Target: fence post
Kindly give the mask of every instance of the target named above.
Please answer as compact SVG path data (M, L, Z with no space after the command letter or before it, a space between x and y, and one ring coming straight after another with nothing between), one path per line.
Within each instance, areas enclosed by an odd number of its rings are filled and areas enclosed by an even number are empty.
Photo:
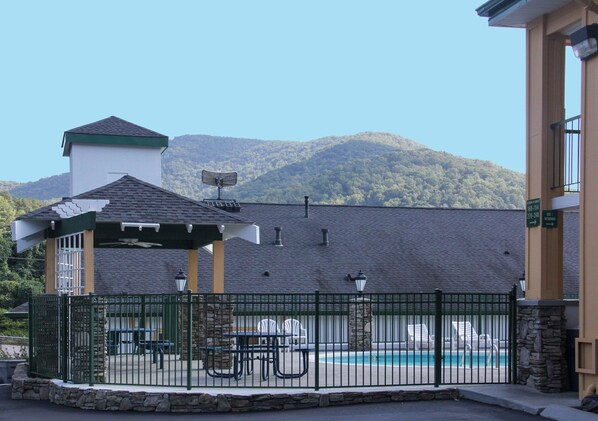
M439 387L442 382L442 346L444 341L442 327L442 305L443 297L441 289L435 289L435 330L434 353L434 387Z
M94 323L94 319L95 317L94 312L93 293L91 292L89 293L90 313L90 336L89 340L90 348L90 353L89 368L90 372L89 377L89 385L92 386L94 385L94 373L95 369L94 364L94 332L95 328Z
M511 370L510 371L510 384L517 384L517 298L517 285L514 284L509 294L510 310L510 314L509 321L510 319L509 332L509 361Z
M315 371L315 391L319 390L319 344L320 340L319 336L320 330L320 301L319 290L315 290L315 333L314 337L315 345L315 361L314 365Z
M60 309L59 311L62 317L59 322L61 323L61 333L60 342L59 346L61 347L61 357L62 373L63 381L66 382L69 380L68 357L69 332L68 319L68 312L69 308L68 295L64 294L59 296L60 304Z
M192 341L192 293L190 289L187 292L187 324L188 322L187 331L187 390L191 390L192 376L192 357L193 359Z
M28 352L28 377L32 377L31 373L33 364L33 357L34 331L33 324L34 312L33 295L30 293L28 303L28 311L29 315L28 324L29 337L28 341L29 345Z

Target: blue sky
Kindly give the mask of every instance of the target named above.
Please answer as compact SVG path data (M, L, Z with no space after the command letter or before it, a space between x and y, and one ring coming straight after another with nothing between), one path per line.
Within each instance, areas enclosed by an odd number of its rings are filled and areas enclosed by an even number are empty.
M54 1L8 1L0 3L0 37L3 41L0 102L3 141L0 180L30 181L68 171L68 158L63 157L60 146L64 131L114 115L171 137L192 133L273 140L304 140L369 131L381 131L402 135L434 149L470 158L489 160L509 169L524 172L525 134L525 30L490 27L474 11L484 0L428 1L367 0L237 1ZM576 99L566 115L576 115Z

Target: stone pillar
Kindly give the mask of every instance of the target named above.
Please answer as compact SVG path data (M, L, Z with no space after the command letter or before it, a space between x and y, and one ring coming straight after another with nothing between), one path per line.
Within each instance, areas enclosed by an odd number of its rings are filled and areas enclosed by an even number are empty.
M371 350L372 344L372 306L370 300L360 295L360 296L349 301L349 351L367 351Z
M196 348L202 341L200 335L201 330L200 325L202 321L202 315L199 303L199 296L196 294L191 295L191 339L193 348L192 351L192 360L198 360L200 356L200 352ZM188 357L188 351L189 347L188 338L189 329L188 312L188 307L189 303L187 293L181 296L181 303L179 309L180 319L181 345L181 360L187 361Z
M230 296L209 294L211 295L192 295L192 321L191 325L192 333L192 360L203 360L205 368L208 363L205 358L205 353L199 351L198 346L217 346L230 347L233 339L226 334L231 331L234 322L233 309L233 304ZM188 360L188 318L187 295L184 295L181 310L181 360ZM214 360L216 368L230 368L231 353L216 353Z
M233 305L231 297L226 295L203 295L201 302L203 321L199 324L201 344L207 346L215 346L230 347L232 344L232 338L227 335L231 331L234 320L233 311ZM232 360L230 353L221 353L215 352L214 363L215 368L230 368ZM212 362L207 360L205 355L201 356L205 368L210 366Z
M567 390L569 385L566 352L566 323L564 302L559 300L548 300L544 301L532 300L519 300L518 304L517 369L517 383L529 386L546 393L559 393Z

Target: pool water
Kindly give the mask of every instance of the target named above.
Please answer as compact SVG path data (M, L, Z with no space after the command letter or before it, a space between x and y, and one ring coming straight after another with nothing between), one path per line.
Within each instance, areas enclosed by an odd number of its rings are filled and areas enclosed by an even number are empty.
M433 353L415 351L411 352L398 352L388 353L353 352L345 354L319 358L321 362L344 364L369 365L400 366L433 366L435 361ZM487 356L485 351L474 351L472 355L465 353L465 360L463 360L464 354L461 352L450 352L444 354L443 365L456 367L464 365L469 367L470 363L470 358L472 366L496 366L495 355ZM499 366L507 366L507 355L501 354L499 357Z

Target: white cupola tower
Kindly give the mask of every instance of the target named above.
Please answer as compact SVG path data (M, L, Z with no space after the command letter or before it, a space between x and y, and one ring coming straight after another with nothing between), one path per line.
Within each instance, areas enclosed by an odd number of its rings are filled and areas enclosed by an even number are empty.
M125 175L129 175L157 186L161 186L161 154L168 146L168 137L113 116L108 118L66 131L63 138L63 156L68 156L70 160L70 173L71 177L70 196L74 196L110 183Z

